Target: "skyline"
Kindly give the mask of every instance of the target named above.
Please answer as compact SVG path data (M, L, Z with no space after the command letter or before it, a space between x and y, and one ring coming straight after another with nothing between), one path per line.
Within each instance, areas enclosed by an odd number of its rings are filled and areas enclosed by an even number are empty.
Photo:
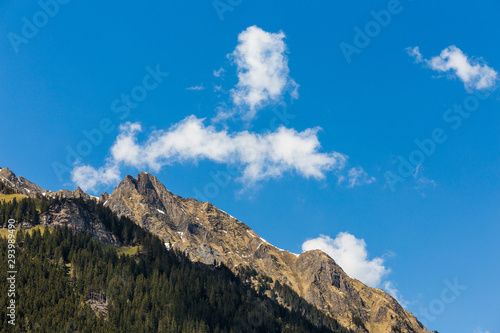
M500 248L494 237L499 231L500 164L498 71L500 67L496 15L500 9L492 0L473 5L461 0L452 7L427 1L385 1L311 5L284 2L264 3L214 1L198 6L178 3L156 4L139 9L133 3L114 3L104 4L49 0L31 4L3 4L0 45L2 118L9 128L1 134L0 165L49 190L81 188L92 195L110 191L128 174L151 172L174 194L208 201L244 222L275 246L297 253L317 247L327 253L351 276L393 295L432 331L490 333L500 328L495 284Z

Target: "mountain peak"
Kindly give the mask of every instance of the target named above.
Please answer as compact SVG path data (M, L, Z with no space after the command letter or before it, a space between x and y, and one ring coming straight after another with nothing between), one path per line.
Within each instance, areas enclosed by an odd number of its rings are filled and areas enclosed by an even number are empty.
M16 177L14 173L7 167L3 168L0 168L0 174L5 177Z
M0 169L0 181L13 188L17 192L32 198L39 197L47 195L52 197L54 194L52 191L44 190L39 186L24 178L20 176L18 177L7 167Z
M248 226L208 202L200 202L194 199L185 198L172 194L155 176L142 171L134 178L128 174L113 191L111 195L103 193L98 200L118 215L129 217L138 225L158 236L165 242L165 246L183 251L193 260L211 264L215 261L222 262L233 271L238 272L241 267L245 267L271 279L272 283L277 282L287 285L299 295L325 313L336 319L343 325L361 333L353 319L361 320L368 331L378 333L393 331L424 333L429 333L413 315L402 308L391 296L379 289L370 288L359 281L349 277L335 261L323 251L313 250L302 253L298 256L275 247L260 237ZM94 218L78 207L77 202L68 201L51 208L51 212L45 218L48 224L72 222L75 228L83 228L89 225L96 230L103 230L103 225L93 223ZM0 170L0 179L20 193L32 196L50 194L24 178L18 177L6 167ZM67 198L93 199L79 187L75 191L60 190L55 195ZM114 242L107 234L94 232L95 236L107 242ZM83 217L76 220L73 215ZM265 288L261 284L256 288Z
M143 176L152 177L156 179L157 178L153 175L147 172L143 171L142 171L135 177L138 178L139 176Z
M142 171L134 178L128 176L115 188L105 205L116 213L130 218L136 223L160 237L168 247L180 250L189 255L191 259L211 264L215 261L222 262L235 272L241 267L246 267L290 287L306 300L347 327L356 328L353 322L353 316L360 318L370 332L389 332L392 326L401 328L401 331L428 332L413 315L406 311L385 292L368 287L357 280L349 277L333 259L321 250L311 250L297 256L287 251L279 249L264 240L245 224L208 202L204 203L172 194L155 176Z
M179 205L178 198L165 188L165 186L154 176L145 172L141 172L134 178L128 174L106 200L106 205L120 215L126 216L132 219L141 226L145 225L156 226L157 231L164 230L166 221L172 223L172 227L177 230L186 220L185 213Z
M154 187L153 183L160 183L158 179L154 176L150 174L145 172L142 172L138 174L135 179L136 179L138 184L141 184L141 186Z

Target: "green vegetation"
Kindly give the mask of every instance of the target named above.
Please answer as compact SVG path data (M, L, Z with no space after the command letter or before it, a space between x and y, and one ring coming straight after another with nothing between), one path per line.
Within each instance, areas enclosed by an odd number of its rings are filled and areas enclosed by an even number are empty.
M51 232L43 232L43 228L18 231L17 236L16 263L18 271L16 278L17 290L17 331L42 332L228 332L350 332L300 298L289 288L276 284L274 300L258 292L222 264L218 266L191 262L184 254L167 250L161 240L124 217L119 218L107 208L92 201L80 201L89 210L95 209L106 227L114 233L124 246L119 248L105 246L84 233L75 233L66 228L50 228ZM0 239L0 261L7 262L7 239ZM0 284L0 297L3 305L7 302L7 284ZM291 311L277 302L277 296L296 307L301 311ZM0 279L6 280L6 270L0 270ZM271 279L259 278L262 283L272 283ZM8 321L3 311L0 318L4 322ZM4 325L0 332L8 331Z
M17 193L10 187L0 181L0 226L6 226L8 219L14 219L18 222L22 222L26 221L34 224L38 224L40 214L46 212L50 206L55 200L44 197L35 198L31 198L25 195ZM0 234L4 234L1 230Z
M102 246L104 250L114 249L118 255L126 255L130 256L138 254L142 250L140 245L134 246L114 246L109 244L105 244L101 243L101 247Z
M6 225L8 220L12 218L19 222L27 221L38 225L40 214L47 211L52 201L44 197L40 199L36 199L25 197L18 201L17 197L14 197L10 200L0 200L0 225ZM13 196L19 196L19 194L13 194Z
M0 237L7 237L9 233L8 229L6 228L0 228ZM17 229L15 232L17 233Z
M42 235L48 230L50 230L50 229L44 226L38 225L32 228L24 230L24 232L31 234L36 230L38 230L40 231ZM5 228L0 228L0 237L7 237L9 233L9 229ZM14 234L18 235L17 234L19 230L18 229L14 230Z
M12 194L17 193L12 188L1 181L0 182L0 193L7 194Z
M44 233L51 230L49 227L41 225L37 225L32 228L24 230L22 231L25 233L27 233L31 235L36 231L39 231L43 236L44 234ZM17 230L16 231L17 233Z
M16 193L12 194L0 194L0 201L10 202L14 200L15 198L18 202L19 201L25 198L29 198L28 196L21 194Z
M127 246L125 247L117 247L116 250L117 254L120 255L127 255L129 256L134 255L140 252L141 248L140 246L133 246L131 247Z
M278 281L274 282L272 278L260 274L255 270L245 266L240 266L238 269L238 277L243 281L250 285L252 281L256 282L260 290L260 294L270 289L271 293L271 299L277 301L279 300L286 308L293 309L310 321L318 325L322 325L334 330L339 330L341 327L336 320L326 315L311 304L302 298L292 289L288 286L282 284Z
M12 218L19 222L24 221L29 221L38 224L39 222L39 213L36 208L36 204L34 200L29 198L23 198L18 202L16 198L13 198L12 201L0 201L0 224L6 225L8 220Z

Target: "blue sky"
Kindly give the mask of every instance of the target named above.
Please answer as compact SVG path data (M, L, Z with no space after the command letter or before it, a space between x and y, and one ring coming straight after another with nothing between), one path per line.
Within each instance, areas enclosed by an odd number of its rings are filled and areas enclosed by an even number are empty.
M500 163L498 131L500 120L496 72L500 69L499 28L500 5L493 1L438 3L430 1L361 1L326 4L283 1L234 1L198 2L155 2L147 5L129 1L69 1L46 7L34 2L3 2L0 6L0 120L0 164L50 190L73 189L78 182L92 193L110 192L120 178L143 170L154 173L171 191L182 196L208 200L243 221L274 245L298 253L308 247L319 247L335 256L355 277L393 292L431 329L441 332L500 332L497 277L499 270ZM401 158L417 162L407 174L399 173ZM464 105L472 111L458 117L453 105ZM414 140L428 143L432 139L427 156ZM389 172L400 179L392 185L385 180ZM78 156L79 164L73 164L72 149ZM367 38L355 37L369 29Z

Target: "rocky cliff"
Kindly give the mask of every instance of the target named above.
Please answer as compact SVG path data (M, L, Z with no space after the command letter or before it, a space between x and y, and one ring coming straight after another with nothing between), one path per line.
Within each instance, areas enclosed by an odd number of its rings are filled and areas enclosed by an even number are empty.
M48 226L65 226L77 232L85 232L89 234L94 238L106 244L111 244L117 246L121 246L120 242L115 235L107 229L96 210L95 205L90 204L84 200L86 199L80 200L69 199L53 203L50 207L49 210L40 216L40 224Z
M32 198L35 198L43 196L53 196L55 195L52 191L44 190L39 186L24 178L20 176L18 177L8 168L0 168L0 181L9 186L17 192Z
M7 185L13 189L18 193L33 198L40 198L42 197L53 198L57 197L62 198L82 198L86 200L92 199L98 201L98 198L93 197L89 195L78 187L75 191L70 191L65 189L59 190L55 193L49 190L45 190L36 184L20 176L16 176L9 168L0 168L0 181Z
M259 273L289 286L302 297L346 326L360 332L428 332L413 315L401 307L393 297L379 289L370 288L359 281L350 277L327 255L320 251L309 251L298 255L276 248L260 237L245 224L207 202L203 203L193 199L188 199L172 194L155 176L142 172L135 178L128 176L116 187L110 196L101 196L101 202L119 215L127 216L146 229L158 235L164 240L167 247L177 248L189 254L191 258L205 263L222 262L235 271L241 265L250 267Z
M114 190L111 195L104 193L98 199L87 194L78 188L74 191L60 190L55 193L42 189L35 184L21 177L17 177L7 167L0 170L0 180L20 193L33 198L44 196L63 199L52 204L47 212L41 216L41 225L65 225L76 231L85 231L106 244L120 245L118 240L105 228L96 211L95 202L99 202L119 215L131 218L135 223L161 237L164 241L166 247L178 249L188 254L192 260L208 263L222 262L236 272L242 267L254 269L257 273L289 286L302 297L322 311L336 319L343 325L357 332L385 333L390 332L429 332L413 315L401 307L395 299L380 289L374 289L348 276L334 260L323 252L318 250L310 251L298 255L277 248L260 237L245 224L209 203L181 197L173 194L154 176L144 172L135 177L127 176Z

